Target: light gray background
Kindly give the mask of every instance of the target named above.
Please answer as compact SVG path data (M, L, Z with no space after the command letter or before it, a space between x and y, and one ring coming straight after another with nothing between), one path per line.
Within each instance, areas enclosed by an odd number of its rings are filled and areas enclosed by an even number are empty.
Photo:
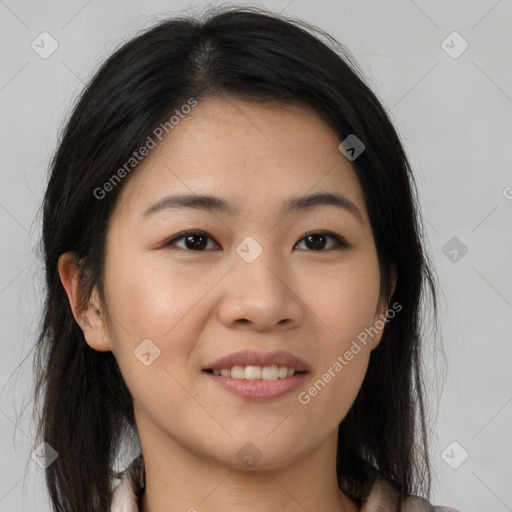
M401 0L385 1L276 0L258 4L306 20L329 32L352 51L368 77L368 81L391 114L403 140L417 178L432 257L442 285L441 324L446 360L434 349L427 351L427 363L441 375L441 380L432 377L433 431L431 456L436 472L433 502L457 507L461 512L512 511L512 379L511 375L512 285L512 179L511 166L512 60L511 37L512 4L511 0L449 1ZM135 32L168 15L191 8L193 13L206 2L119 0L24 1L0 0L0 105L2 109L0 167L0 327L2 334L2 356L0 360L0 511L49 511L42 470L30 457L32 445L31 400L31 352L38 323L41 295L41 271L35 245L38 239L40 218L36 217L42 196L49 159L56 145L58 132L84 82L108 54ZM30 46L43 30L49 32L60 46L51 56L44 60ZM455 30L470 44L459 58L451 58L441 44ZM452 247L443 248L453 236L467 247L467 253L448 254ZM462 41L451 35L446 42L454 53L461 49ZM466 450L469 456L456 470L451 467L460 463Z

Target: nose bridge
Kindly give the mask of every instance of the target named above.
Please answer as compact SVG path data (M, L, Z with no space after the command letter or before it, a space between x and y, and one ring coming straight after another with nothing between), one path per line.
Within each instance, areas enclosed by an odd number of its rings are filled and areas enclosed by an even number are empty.
M234 269L236 281L243 291L243 295L251 295L251 293L256 296L263 294L266 300L275 301L282 300L285 293L285 287L286 277L283 262L279 261L278 251L273 251L269 244L265 244L265 247L253 237L247 237L236 247L236 256L234 259Z
M236 247L233 259L233 268L230 281L221 309L221 319L226 323L230 324L237 321L250 322L256 327L267 328L274 326L286 320L295 322L299 320L301 312L300 305L296 296L288 283L288 273L286 269L286 263L279 258L279 252L266 247L251 237L248 237Z
M239 287L244 290L244 295L252 292L256 295L262 294L266 295L268 299L278 300L278 298L282 299L285 292L286 284L286 278L282 263L278 261L276 257L272 257L270 251L267 250L256 258L254 261L248 262L241 257L235 258L235 262L234 275Z

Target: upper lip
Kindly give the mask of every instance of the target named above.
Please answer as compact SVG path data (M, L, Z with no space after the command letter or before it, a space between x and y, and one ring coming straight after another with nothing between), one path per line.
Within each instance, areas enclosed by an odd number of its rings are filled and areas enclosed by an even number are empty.
M293 368L297 371L302 372L310 371L308 365L302 360L288 352L283 351L260 352L252 350L245 350L231 353L219 359L205 367L204 370L223 369L229 369L235 366L258 366L262 367L269 366L284 366Z

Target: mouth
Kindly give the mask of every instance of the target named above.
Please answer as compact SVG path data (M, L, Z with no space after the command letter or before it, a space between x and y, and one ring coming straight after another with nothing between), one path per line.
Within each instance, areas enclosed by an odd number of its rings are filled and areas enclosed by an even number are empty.
M248 365L246 366L236 365L230 368L214 369L207 369L202 371L217 376L225 378L231 378L237 380L255 380L274 381L280 379L286 379L296 375L309 373L305 371L298 371L293 367L272 365L274 366L258 366Z
M222 358L202 369L203 374L221 388L241 398L264 401L282 397L302 385L310 372L308 365L303 361L287 352L269 352L265 353L253 351L244 351L231 354Z

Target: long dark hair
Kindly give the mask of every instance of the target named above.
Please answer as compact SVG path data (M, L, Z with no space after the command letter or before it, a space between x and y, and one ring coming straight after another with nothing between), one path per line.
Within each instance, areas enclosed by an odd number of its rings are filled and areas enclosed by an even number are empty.
M121 46L102 65L82 92L60 137L59 147L52 159L50 177L42 205L46 295L43 320L35 351L35 402L43 401L37 428L37 442L46 441L59 455L46 469L46 481L54 511L93 512L110 510L112 464L126 437L126 427L136 430L131 396L112 353L90 349L74 317L58 273L58 257L65 252L74 250L80 261L81 305L86 305L95 284L101 295L106 232L119 193L136 169L102 198L95 194L163 122L192 97L197 101L210 96L237 97L251 101L266 100L301 103L317 111L342 140L354 133L367 149L351 163L361 183L377 249L382 283L388 299L401 304L401 311L386 325L380 345L371 354L368 370L357 398L338 430L337 474L340 489L359 504L364 501L377 475L389 481L402 498L412 493L429 497L431 481L422 379L422 305L428 291L437 319L436 280L423 243L423 231L414 179L398 135L381 103L364 81L363 75L347 49L321 30L303 22L255 8L234 6L213 9L197 17L181 16L158 23ZM396 267L396 288L391 295L391 268Z

